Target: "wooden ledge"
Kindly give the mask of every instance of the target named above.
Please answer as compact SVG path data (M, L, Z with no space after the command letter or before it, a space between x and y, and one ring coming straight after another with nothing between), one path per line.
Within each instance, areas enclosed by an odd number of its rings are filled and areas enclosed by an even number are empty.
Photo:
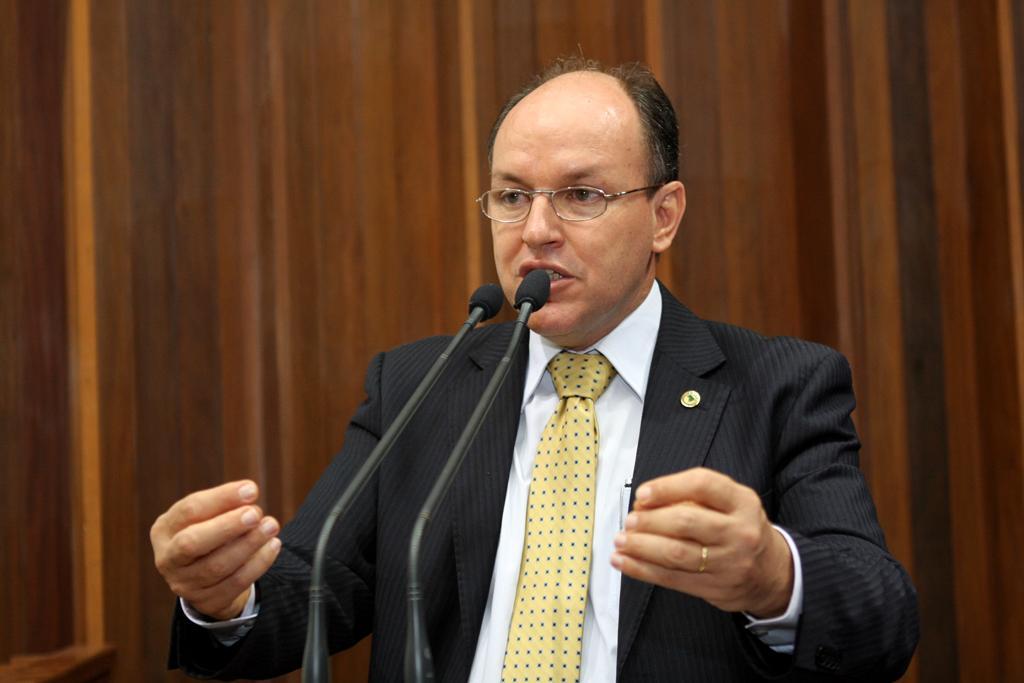
M13 656L8 664L0 665L0 683L93 683L109 680L115 656L115 649L107 644L102 646L74 646L43 654Z

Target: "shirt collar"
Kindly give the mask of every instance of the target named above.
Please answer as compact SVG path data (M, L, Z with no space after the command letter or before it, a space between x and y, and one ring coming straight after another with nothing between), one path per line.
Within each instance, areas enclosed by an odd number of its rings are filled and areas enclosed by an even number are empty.
M610 333L583 352L598 351L610 361L618 374L642 402L645 395L647 382L661 317L662 299L659 286L653 284L649 293L642 303L614 329ZM564 349L531 330L529 334L529 357L523 401L524 406L530 401L545 375L548 362Z

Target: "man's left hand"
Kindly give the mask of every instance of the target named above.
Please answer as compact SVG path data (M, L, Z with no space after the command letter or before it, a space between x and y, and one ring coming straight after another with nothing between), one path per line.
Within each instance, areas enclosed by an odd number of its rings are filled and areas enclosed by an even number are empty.
M637 579L698 597L723 610L733 612L744 611L759 619L780 616L786 610L793 588L793 564L789 547L782 535L772 527L756 493L723 474L704 468L695 468L645 482L637 491L634 509L627 518L625 530L617 536L611 562L622 573Z

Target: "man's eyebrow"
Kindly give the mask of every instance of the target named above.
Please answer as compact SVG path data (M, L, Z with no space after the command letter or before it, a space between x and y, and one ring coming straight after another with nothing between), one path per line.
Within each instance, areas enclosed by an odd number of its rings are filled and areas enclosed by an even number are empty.
M592 182L601 174L593 167L583 167L585 168L578 169L566 175L566 182L570 185L578 183L582 180L586 179Z
M525 187L525 184L523 180L514 174L510 173L499 172L492 175L492 181L499 181L508 185L512 185L520 187Z
M589 182L596 182L599 174L595 168L585 167L571 172L562 177L563 179L560 187L571 186L576 184L585 179ZM509 186L526 187L528 184L521 178L513 173L507 172L497 172L492 175L492 181L495 181L508 184Z

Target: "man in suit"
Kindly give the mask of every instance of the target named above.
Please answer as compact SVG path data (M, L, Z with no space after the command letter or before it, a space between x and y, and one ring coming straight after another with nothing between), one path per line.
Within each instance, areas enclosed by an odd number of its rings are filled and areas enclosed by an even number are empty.
M551 299L529 319L531 331L424 542L422 568L429 639L439 680L521 680L520 667L533 668L529 680L757 680L770 677L888 680L903 674L914 648L918 632L915 592L903 568L888 554L858 462L849 367L831 349L793 339L766 339L750 331L698 319L655 280L655 261L671 245L685 209L685 190L677 178L677 128L671 104L649 72L634 65L605 71L591 63L568 59L511 99L496 122L490 141L491 189L478 200L492 222L495 261L503 289L510 298L526 273L541 268L552 275ZM309 565L322 519L446 342L432 338L380 354L367 372L365 401L353 418L341 451L284 531L255 505L258 490L253 482L234 482L183 498L157 520L151 533L157 565L181 601L173 627L171 664L203 677L269 676L298 667L304 642ZM424 405L333 537L326 571L329 643L334 652L373 632L372 680L400 680L405 630L405 580L408 534L421 504L509 341L510 325L490 325L471 334L433 390L438 399ZM597 462L572 472L590 497L559 499L558 505L591 509L571 565L536 557L530 539L562 532L568 521L540 532L534 509L553 455L544 445L553 423L567 410L558 362L594 364L606 370L601 392L580 401L585 415L597 413ZM558 617L526 615L530 604L545 614L569 603L562 583L536 577L573 574L584 606L547 631ZM519 658L519 634L576 643Z

